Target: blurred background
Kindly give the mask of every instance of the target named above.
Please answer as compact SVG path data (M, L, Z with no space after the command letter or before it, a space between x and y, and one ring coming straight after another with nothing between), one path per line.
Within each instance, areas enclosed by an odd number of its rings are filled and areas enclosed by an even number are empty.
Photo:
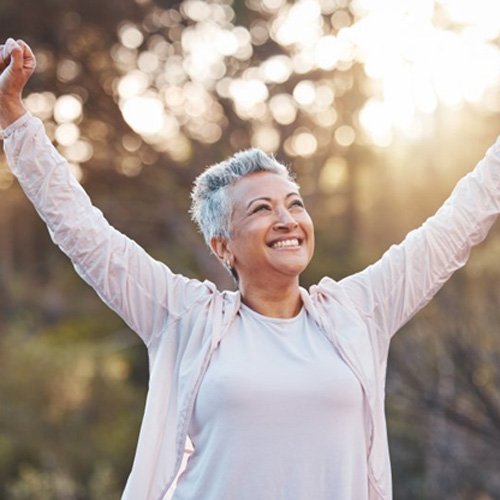
M25 93L26 106L44 121L48 133L94 201L115 227L132 237L178 273L215 281L221 288L233 285L207 249L187 214L191 181L204 167L248 146L258 146L293 166L316 226L317 252L302 281L307 287L326 274L338 279L365 267L437 209L460 177L474 166L500 132L500 3L496 0L225 0L172 2L165 0L0 0L0 33L25 39L35 51L39 65ZM45 229L0 157L0 498L10 500L118 499L130 469L142 415L148 377L145 348L119 318L110 312L76 275L66 258L53 245ZM500 499L500 229L495 224L486 242L474 250L470 261L396 337L391 353L387 386L387 412L396 499Z

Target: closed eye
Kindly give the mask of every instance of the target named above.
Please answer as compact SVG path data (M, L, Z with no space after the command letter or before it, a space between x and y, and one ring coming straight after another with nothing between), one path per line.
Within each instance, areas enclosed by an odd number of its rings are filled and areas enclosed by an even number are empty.
M304 208L305 206L302 200L298 199L295 199L290 205L290 207L297 207Z
M259 204L252 210L252 214L260 211L264 211L271 210L271 208L269 205L265 204Z

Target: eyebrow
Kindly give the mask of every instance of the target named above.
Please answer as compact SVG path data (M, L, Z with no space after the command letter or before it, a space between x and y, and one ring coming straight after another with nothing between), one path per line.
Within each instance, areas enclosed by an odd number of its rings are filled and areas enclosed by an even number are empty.
M261 200L271 202L272 200L271 198L267 197L258 197L251 200L250 201L247 205L247 209L255 202ZM300 197L300 195L299 193L294 191L289 193L285 196L285 199L287 199L292 196L296 196Z

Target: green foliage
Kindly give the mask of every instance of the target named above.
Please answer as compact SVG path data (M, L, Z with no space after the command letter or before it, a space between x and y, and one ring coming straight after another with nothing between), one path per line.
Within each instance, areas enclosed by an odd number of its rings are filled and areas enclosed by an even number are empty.
M8 332L1 340L0 392L2 396L2 411L0 415L0 483L4 489L0 495L4 498L117 498L129 469L137 437L144 398L144 387L137 386L132 379L133 347L124 347L129 341L127 333L105 337L99 341L87 341L85 329L80 322L76 327L69 324L56 325L35 336L17 331Z

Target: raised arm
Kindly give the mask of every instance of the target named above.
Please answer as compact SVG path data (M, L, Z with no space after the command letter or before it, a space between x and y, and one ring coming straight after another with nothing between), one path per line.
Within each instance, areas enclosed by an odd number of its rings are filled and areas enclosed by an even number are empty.
M483 240L500 211L500 138L489 150L473 171L461 179L443 206L419 228L409 233L402 243L391 247L380 260L363 271L341 281L340 285L349 296L355 306L378 330L379 340L387 346L391 336L433 297L454 271L466 263L472 247Z
M4 129L4 146L9 164L23 189L48 227L52 239L71 259L77 272L95 289L104 302L117 312L142 338L148 347L164 330L167 322L182 315L187 309L213 291L213 287L172 273L165 265L153 259L137 244L109 225L101 212L92 205L88 196L70 172L67 162L55 149L46 135L41 121L27 113L22 103L21 93L35 66L35 59L29 47L21 41L15 42L10 39L0 49L0 123Z

